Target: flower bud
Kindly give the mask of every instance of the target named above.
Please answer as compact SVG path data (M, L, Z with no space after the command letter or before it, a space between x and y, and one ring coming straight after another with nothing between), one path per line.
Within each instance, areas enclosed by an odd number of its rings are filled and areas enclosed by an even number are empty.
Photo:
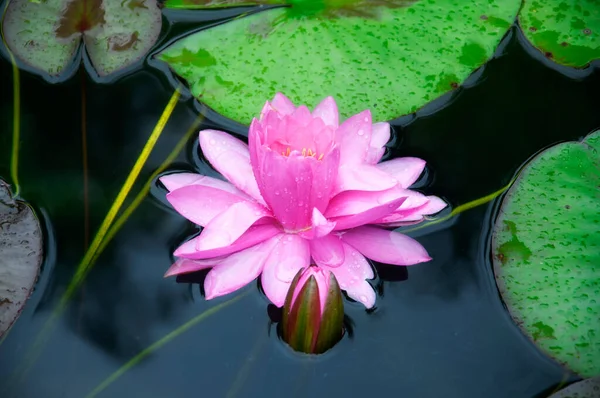
M332 347L341 339L343 332L343 320L344 314L341 290L333 273L315 266L310 266L300 270L293 279L284 304L282 324L283 338L294 350L311 354L323 353Z

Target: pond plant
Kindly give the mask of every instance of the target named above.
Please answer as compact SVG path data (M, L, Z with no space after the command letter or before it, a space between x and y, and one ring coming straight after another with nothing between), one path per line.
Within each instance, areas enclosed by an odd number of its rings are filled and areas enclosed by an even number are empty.
M449 0L4 0L1 31L0 223L0 397L185 396L200 391L209 396L356 396L371 393L427 397L600 397L600 100L600 0L492 0L481 2Z

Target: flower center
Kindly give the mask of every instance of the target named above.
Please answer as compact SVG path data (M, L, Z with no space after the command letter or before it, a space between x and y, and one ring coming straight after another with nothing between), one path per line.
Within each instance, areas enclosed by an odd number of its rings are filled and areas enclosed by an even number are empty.
M301 152L302 156L305 157L309 157L318 158L316 159L318 160L322 160L325 154L321 154L317 157L317 153L315 149L313 152L313 149L309 148L303 148ZM288 146L285 150L280 153L284 156L287 157L289 156L291 152L291 148Z

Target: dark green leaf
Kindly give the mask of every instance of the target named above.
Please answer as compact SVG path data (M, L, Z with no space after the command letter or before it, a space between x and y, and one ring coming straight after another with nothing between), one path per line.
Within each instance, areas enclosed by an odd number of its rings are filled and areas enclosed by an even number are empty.
M482 2L466 2L462 0L421 0L407 7L411 2L390 0L373 2L340 0L309 2L291 1L292 6L271 9L231 21L186 37L174 43L158 56L190 84L192 93L218 112L247 125L262 106L279 90L298 104L314 106L326 96L334 95L344 118L368 108L372 110L375 121L388 120L417 110L427 103L459 86L474 70L488 60L514 20L520 5L520 0L493 0ZM201 61L195 62L189 58L197 53Z
M600 130L580 142L570 142L559 144L544 151L526 165L504 199L495 227L492 244L494 268L499 289L511 315L524 332L546 353L584 377L600 374Z

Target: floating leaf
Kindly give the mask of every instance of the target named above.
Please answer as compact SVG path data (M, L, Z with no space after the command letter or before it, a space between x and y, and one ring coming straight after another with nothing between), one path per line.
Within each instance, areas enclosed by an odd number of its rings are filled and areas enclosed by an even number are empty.
M6 184L0 179L0 337L7 331L19 315L35 283L41 265L43 248L42 241L42 236L39 223L32 209L23 202L14 200Z
M581 67L585 66L595 59L600 58L600 0L524 0L522 9L519 14L519 21L526 38L547 57L558 63L575 67Z
M494 269L500 292L513 318L523 331L546 353L584 377L600 374L600 130L580 142L562 143L548 149L537 156L524 168L504 199L495 225L492 244Z
M126 67L143 57L156 41L160 32L162 21L161 13L155 0L47 0L36 2L28 0L11 0L6 11L2 28L7 43L11 51L22 61L45 74L58 77L71 63L79 61L77 50L83 41L94 68L101 77Z
M369 108L378 122L415 111L430 101L457 87L477 68L487 61L514 20L520 4L520 0L493 0L482 2L465 2L461 0L421 0L407 7L411 3L404 0L380 0L375 2L340 0L303 1L293 0L292 6L270 9L196 33L176 42L159 55L179 75L189 82L192 93L218 112L247 125L267 98L271 98L279 90L296 102L314 106L323 98L329 95L335 96L343 116L347 117Z
M600 376L593 378L587 379L574 383L554 394L548 398L596 398L600 397Z

